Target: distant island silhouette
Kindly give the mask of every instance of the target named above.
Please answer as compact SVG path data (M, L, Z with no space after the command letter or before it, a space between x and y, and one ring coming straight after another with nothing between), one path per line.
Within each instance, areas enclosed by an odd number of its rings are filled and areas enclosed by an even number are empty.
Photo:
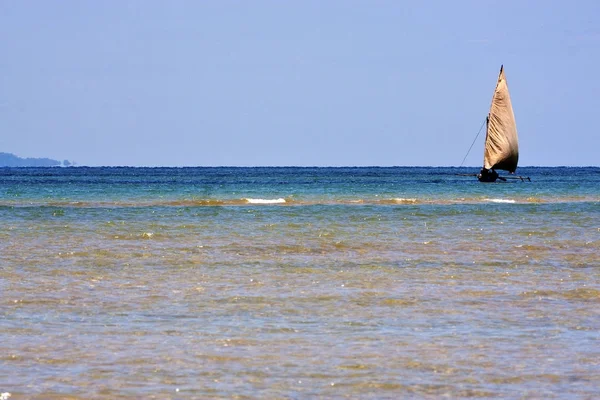
M0 167L49 167L70 166L74 164L68 160L60 161L48 158L22 158L10 153L0 152Z

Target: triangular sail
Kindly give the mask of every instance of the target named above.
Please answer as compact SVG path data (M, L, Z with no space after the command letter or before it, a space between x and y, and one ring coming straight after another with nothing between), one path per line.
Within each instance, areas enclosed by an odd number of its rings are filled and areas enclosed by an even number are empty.
M516 125L507 84L503 69L501 66L498 80L492 100L488 120L484 154L484 168L488 169L497 169L506 170L512 173L516 171L518 160L518 141Z

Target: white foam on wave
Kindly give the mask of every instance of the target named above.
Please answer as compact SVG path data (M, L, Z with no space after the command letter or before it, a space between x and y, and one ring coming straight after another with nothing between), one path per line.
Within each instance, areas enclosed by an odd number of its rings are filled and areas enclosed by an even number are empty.
M392 200L396 203L401 204L412 204L417 203L417 199L415 198L395 198Z
M284 203L287 201L283 198L273 199L247 198L245 199L248 203L253 204L277 204Z
M505 203L514 204L515 202L515 200L509 199L492 199L486 198L485 201L497 203Z

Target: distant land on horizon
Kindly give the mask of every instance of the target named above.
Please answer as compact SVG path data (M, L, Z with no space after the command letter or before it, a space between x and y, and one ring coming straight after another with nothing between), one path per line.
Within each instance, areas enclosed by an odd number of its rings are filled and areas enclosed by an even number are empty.
M68 160L60 161L48 158L22 158L10 153L0 152L0 167L51 167L70 166L74 164Z
M403 168L407 167L416 168L481 168L474 165L460 165L462 166L442 165L433 166L421 165L414 166L406 165L384 166L373 165L369 166L365 165L353 165L328 166L326 165L319 166L269 165L256 165L250 166L230 165L210 166L212 165L179 166L143 165L136 166L130 165L121 165L112 167L124 168L197 168L276 168L371 168L395 168L399 167ZM0 168L5 167L90 167L84 164L80 165L66 159L62 161L43 157L31 157L25 158L19 157L12 153L0 152ZM518 168L598 168L600 165L557 165L553 166L531 165L526 165Z

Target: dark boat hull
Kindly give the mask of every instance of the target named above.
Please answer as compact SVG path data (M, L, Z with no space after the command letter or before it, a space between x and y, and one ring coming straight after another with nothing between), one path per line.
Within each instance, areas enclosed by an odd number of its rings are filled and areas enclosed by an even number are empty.
M484 168L483 168L477 176L478 180L481 182L495 182L498 178L498 173L492 169L493 170L488 170Z

